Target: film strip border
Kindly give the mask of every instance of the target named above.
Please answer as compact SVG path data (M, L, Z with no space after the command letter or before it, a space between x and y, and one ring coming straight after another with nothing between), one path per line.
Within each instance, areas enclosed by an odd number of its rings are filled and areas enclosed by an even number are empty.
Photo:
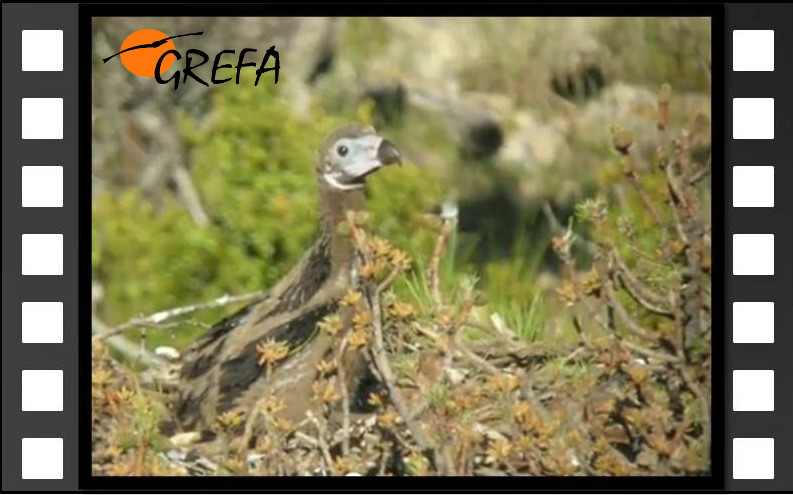
M2 453L3 491L64 491L77 489L78 327L77 323L78 193L78 9L77 4L2 4L3 115L2 123L2 303L2 374L3 378Z
M726 195L727 199L726 246L727 356L726 377L726 465L727 489L731 491L788 491L792 489L791 393L793 389L791 323L791 285L792 221L790 215L793 204L789 191L793 176L793 130L791 123L792 10L790 4L737 4L727 6L725 37L726 73L725 109L726 115Z
M77 488L77 272L77 6L57 4L3 4L3 171L3 228L3 326L2 345L4 394L2 465L4 490L72 490ZM726 116L726 190L731 192L726 223L727 384L727 488L731 490L790 490L793 486L791 475L791 318L791 241L790 220L791 200L784 186L792 184L791 104L791 7L787 5L729 5L724 43L727 62L725 104Z

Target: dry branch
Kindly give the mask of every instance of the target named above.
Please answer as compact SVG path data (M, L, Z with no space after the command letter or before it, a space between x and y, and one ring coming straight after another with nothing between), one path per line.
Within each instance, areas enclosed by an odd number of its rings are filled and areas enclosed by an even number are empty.
M94 315L92 315L92 333L107 334L103 339L107 345L131 361L139 363L146 367L160 369L164 368L168 363L164 360L155 354L150 352L143 347L132 342L120 335L110 335L108 326Z
M617 250L613 248L612 253L612 259L616 267L616 271L622 286L631 297L639 304L647 310L658 315L669 317L673 317L673 312L667 308L663 307L666 303L663 297L655 292L644 284L627 266Z
M427 275L428 287L436 307L440 307L441 299L439 285L439 266L445 252L447 243L450 236L454 229L455 222L453 219L441 218L442 223L439 230L432 256L427 269Z
M253 301L263 296L263 292L256 292L234 296L225 295L211 301L173 308L156 312L147 316L134 318L122 324L106 330L93 336L93 340L104 340L108 338L138 327L158 327L170 320L199 311L217 308L239 303L245 303Z

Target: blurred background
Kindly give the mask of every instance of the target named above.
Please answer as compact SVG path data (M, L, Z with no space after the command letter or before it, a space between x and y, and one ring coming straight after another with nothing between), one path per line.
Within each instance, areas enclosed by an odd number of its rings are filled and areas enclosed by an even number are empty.
M317 193L313 167L319 142L332 128L352 120L370 123L401 148L408 165L372 176L367 187L374 229L423 264L430 257L435 236L427 217L446 202L459 206L459 230L445 277L474 273L493 308L509 308L519 332L531 339L555 340L570 324L550 293L562 269L551 252L548 207L564 222L581 200L603 194L629 212L631 203L620 203L621 169L611 139L613 125L630 129L638 153L650 156L655 147L657 93L663 83L670 83L676 93L670 128L710 116L710 19L692 18L94 18L93 25L92 267L95 317L109 327L158 310L267 288L292 266L312 242L317 229ZM190 80L175 89L126 72L120 63L103 65L101 59L117 51L128 34L147 27L172 35L204 30L204 35L175 40L177 50L201 49L211 60L197 72L208 81L213 56L221 50L237 50L223 60L234 65L241 48L257 48L245 58L258 64L265 50L274 44L280 55L281 70L277 86L270 71L254 87L255 69L243 71L241 81L206 87ZM146 335L145 345L184 347L230 308L203 312L196 320ZM709 140L692 142L693 156L709 154ZM220 70L219 78L235 77L234 68ZM183 60L174 64L165 76L183 67ZM138 340L143 332L134 329L127 337Z

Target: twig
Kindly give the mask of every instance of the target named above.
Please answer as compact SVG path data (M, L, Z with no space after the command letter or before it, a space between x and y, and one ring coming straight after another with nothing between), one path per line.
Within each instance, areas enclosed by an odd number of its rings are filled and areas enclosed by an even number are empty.
M409 408L397 385L397 379L392 369L385 350L382 323L382 314L378 287L369 282L364 288L365 296L372 315L371 327L374 338L369 347L371 358L374 363L377 373L388 390L390 399L418 445L425 453L429 453L436 468L443 473L442 460L436 450L425 436L420 426L412 416ZM370 258L365 242L365 234L356 224L353 212L347 211L346 216L352 240L361 259L365 262Z
M608 322L604 321L602 317L595 312L591 305L585 303L588 311L592 314L593 318L612 338L616 340L618 344L632 351L667 362L680 362L680 359L676 356L648 349L638 344L626 340L618 335L613 325L613 321ZM580 322L576 317L573 321L576 329L585 345L594 350L598 349L594 345L584 340L584 332ZM614 309L610 306L606 306L610 309Z
M340 392L342 407L342 451L344 456L349 455L350 445L350 418L349 395L346 379L346 374L343 363L343 355L347 348L351 332L351 328L347 330L340 344L338 352L336 356L336 360L337 378L339 382Z
M117 351L129 359L134 360L147 367L161 369L167 366L168 363L155 354L141 348L122 336L118 335L113 335L105 339L104 343ZM96 315L92 315L92 333L103 333L108 331L108 326L101 321Z
M475 302L474 299L468 299L464 304L460 314L450 328L448 334L448 342L445 346L443 340L439 333L416 325L417 331L432 339L435 344L439 347L443 347L445 354L441 370L433 385L427 389L430 390L441 383L444 377L443 370L448 370L452 365L454 356L459 353L469 360L475 363L476 365L489 371L494 370L497 374L498 370L489 363L464 346L458 338L459 331L462 327L467 325L467 321L471 310ZM426 410L430 403L430 398L428 394L413 410L410 414L411 419L416 418ZM446 466L451 467L450 463L446 462Z
M358 226L356 222L355 213L353 210L346 210L346 218L350 231L353 242L357 249L358 253L361 257L363 262L368 262L370 257L365 245L365 234Z
M630 270L625 264L617 250L613 248L612 253L612 258L616 265L618 275L623 286L628 294L639 304L647 310L656 314L668 317L674 317L672 311L662 307L663 302L663 298L644 285Z
M493 375L501 375L502 371L475 353L463 343L458 341L456 347L466 359L479 368Z
M668 201L673 217L678 235L680 239L685 245L689 245L689 237L679 213L679 211L686 209L687 205L686 198L679 185L673 171L673 166L667 163L664 168L667 178L669 193Z
M253 434L254 425L258 418L265 415L264 411L259 407L261 402L265 398L259 399L252 409L248 413L245 423L242 436L241 437L238 444L238 452L242 453L246 450L251 438Z
M559 222L554 213L549 203L546 200L542 205L542 210L553 231L558 234L564 233L566 230L564 226Z
M303 441L313 447L319 448L319 442L316 438L312 437L305 433L298 430L294 432L295 437Z
M395 266L382 282L378 286L376 291L378 295L388 289L394 282L399 275L403 271L401 266Z
M584 331L579 318L575 315L573 318L573 324L575 329L581 340L582 344L586 347L591 349L595 349L595 347L589 340Z
M381 312L379 300L371 300L370 304L372 311L372 327L374 335L374 340L370 349L373 355L373 359L384 382L389 391L389 395L395 407L407 426L416 442L423 451L432 453L433 461L437 467L440 460L435 450L422 431L420 426L411 416L410 411L405 400L396 384L396 378L392 370L384 349Z
M692 173L687 182L691 185L695 185L704 178L710 174L710 165L704 165Z
M556 216L548 201L542 203L542 210L551 229L552 234L563 237L566 242L567 246L572 246L578 238L577 234L573 231L571 223L568 227L563 226ZM568 249L563 256L560 255L566 263L570 253ZM590 245L586 246L591 254L594 254L594 251Z
M639 345L624 339L617 338L618 344L630 350L646 356L666 362L677 363L683 362L681 358L666 353L652 350Z
M450 349L450 354L457 350L468 360L480 368L492 374L498 375L502 373L500 370L476 354L457 338L458 333L461 327L465 325L475 302L473 298L466 300L463 304L460 314L450 329L450 341L456 349Z
M444 343L443 339L441 338L440 334L430 329L424 327L414 322L413 327L416 331L433 340L436 345L443 345Z
M680 374L686 385L691 391L700 401L700 407L702 412L702 416L701 420L703 425L703 432L705 445L704 447L706 452L709 452L711 439L711 431L709 394L705 394L694 380L689 377L687 372L682 366L680 369Z
M94 336L94 340L104 340L109 337L117 335L138 327L149 326L157 326L167 321L184 315L203 310L216 308L238 303L251 301L263 296L262 292L256 292L235 296L225 295L211 301L163 310L147 316L134 318L125 323L109 329Z
M439 268L440 262L446 249L447 240L454 228L454 221L449 219L442 219L442 223L437 237L433 253L427 269L427 275L428 287L432 296L436 307L440 306L441 302L441 298L439 288Z
M653 201L648 192L641 182L636 171L635 160L635 153L629 149L625 159L626 161L625 174L630 184L634 190L639 196L643 205L662 235L662 239L665 244L667 237L666 230L659 214L655 207Z
M317 445L327 466L327 472L333 472L333 460L327 443L324 437L327 432L325 427L322 423L311 411L307 411L307 415L310 421L316 426L318 434L316 440Z
M603 283L604 293L607 300L608 307L612 308L616 314L626 327L629 332L648 341L655 342L657 339L647 331L640 326L631 316L619 300L613 288L613 282L609 279L605 279Z
M179 197L195 223L201 227L207 227L210 223L210 219L200 202L199 195L197 190L193 183L189 173L185 167L180 164L172 168L171 174L176 186Z
M542 210L554 234L568 238L570 245L578 243L582 245L586 252L593 256L597 254L598 250L597 246L592 242L582 238L573 232L571 228L565 227L559 221L549 203L546 200L542 205ZM570 271L572 260L563 257L566 266Z
M699 208L695 188L684 180L680 182L674 164L668 164L665 169L671 193L669 201L674 216L676 227L684 243L687 266L683 274L681 298L676 309L680 314L677 319L684 332L682 346L687 359L691 358L691 345L703 332L707 325L706 320L708 316L700 314L705 284L702 264L704 247L702 238L704 234L703 221L698 213ZM689 152L689 134L684 131L677 145L679 174L684 176L690 173Z

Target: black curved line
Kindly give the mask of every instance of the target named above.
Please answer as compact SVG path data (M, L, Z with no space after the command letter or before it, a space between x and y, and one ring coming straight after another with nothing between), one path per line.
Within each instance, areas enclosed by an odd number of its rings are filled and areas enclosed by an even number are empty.
M149 44L138 45L133 47L128 48L108 57L102 60L105 64L111 59L123 53L134 50L144 48L155 48L160 46L167 41L175 38L198 35L202 35L203 31L199 32L177 35L165 38Z

